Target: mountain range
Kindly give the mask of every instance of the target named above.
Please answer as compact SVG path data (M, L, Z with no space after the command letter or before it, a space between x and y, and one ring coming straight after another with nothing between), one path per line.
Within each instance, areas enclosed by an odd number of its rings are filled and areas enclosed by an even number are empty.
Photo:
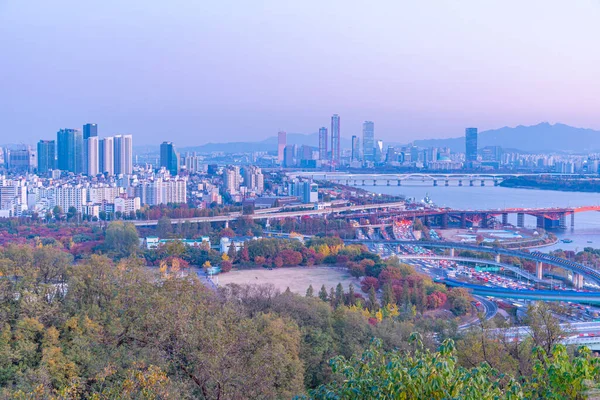
M536 152L587 153L600 151L600 132L592 129L579 128L559 123L553 124L543 122L536 125L526 126L506 127L480 132L478 136L478 147L493 146L499 146L506 149L513 149L525 152ZM181 152L193 151L204 153L216 152L235 153L254 151L258 152L277 151L277 136L273 136L261 141L246 142L210 143L198 146L179 148ZM466 139L462 136L453 138L439 139L420 139L413 142L417 147L448 147L454 152L464 152ZM306 145L318 147L318 133L307 134L293 133L287 133L287 144ZM342 137L342 148L351 148L351 139ZM135 151L141 153L142 148L157 151L157 147L142 146ZM399 144L385 141L384 146Z
M530 126L505 127L498 129L480 132L478 136L478 147L493 146L499 146L510 149L515 149L526 152L543 152L588 153L600 150L600 131L583 128L578 128L559 123L553 124L545 122ZM458 138L417 140L413 143L420 147L448 147L453 151L465 151L465 138L463 136Z

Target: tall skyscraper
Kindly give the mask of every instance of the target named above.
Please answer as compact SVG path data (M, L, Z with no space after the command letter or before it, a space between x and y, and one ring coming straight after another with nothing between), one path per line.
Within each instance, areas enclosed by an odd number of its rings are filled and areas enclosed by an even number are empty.
M97 124L90 123L83 125L83 139L85 140L91 137L97 137L98 135L98 129Z
M351 160L354 161L359 161L360 159L360 153L359 155L360 149L359 139L357 135L353 135L352 138L352 147Z
M78 174L83 172L83 137L81 131L74 129L61 129L57 134L58 165L58 169L71 172Z
M383 141L380 139L375 142L375 157L374 155L375 162L381 162L383 159Z
M99 171L99 142L97 136L91 136L85 140L87 147L87 165L86 170L88 176L93 176L98 175Z
M38 159L38 174L44 174L51 170L56 169L55 151L56 145L56 141L52 140L40 140L37 145Z
M92 175L88 170L89 161L88 150L88 145L87 140L91 137L97 137L98 133L97 124L89 123L83 125L83 173L90 175ZM98 154L96 154L95 157L98 158Z
M178 175L179 171L179 164L180 160L179 155L176 150L175 145L171 142L166 141L161 144L160 149L160 166L165 168L169 171L172 176Z
M322 126L319 130L319 160L327 160L328 142L328 135L327 128Z
M287 168L296 166L296 160L297 146L295 145L290 144L285 147L284 152L284 157L282 165Z
M278 133L278 161L281 165L284 159L284 154L285 148L287 144L286 132L285 131L281 131L279 132Z
M116 135L114 138L114 171L115 175L128 175L132 174L133 170L132 141L132 135Z
M331 141L332 145L331 147L332 151L331 158L333 164L338 165L340 161L341 157L341 151L340 122L340 118L338 114L334 114L331 119Z
M363 157L365 161L375 162L375 153L374 130L374 123L371 121L365 121L363 124Z
M478 128L466 128L465 133L466 152L465 153L466 157L466 161L469 162L477 161L478 137Z
M99 173L107 173L109 176L114 175L114 137L107 137L99 140Z

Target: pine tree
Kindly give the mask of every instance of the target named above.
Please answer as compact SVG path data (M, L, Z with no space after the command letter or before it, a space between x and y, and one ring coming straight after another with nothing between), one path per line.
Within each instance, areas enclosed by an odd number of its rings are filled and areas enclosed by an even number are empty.
M403 290L402 294L403 298L403 304L404 306L408 306L410 303L410 291L409 286L407 281L405 281L403 285Z
M341 283L338 283L337 287L336 285L335 296L335 306L343 305L344 303L344 298L345 296L343 287Z
M353 306L355 303L355 296L354 287L352 283L350 284L349 284L346 305L351 306Z
M378 304L374 287L371 287L370 291L369 289L369 309L372 311L377 311L378 307Z
M336 306L336 299L335 292L333 288L333 287L330 288L329 297L329 301L331 306L334 307Z
M306 297L313 297L314 291L313 287L311 286L313 285L309 285L309 286L306 292Z
M319 293L319 297L322 301L326 302L328 299L328 295L327 290L325 286L326 285L322 285L322 286Z
M392 287L391 283L387 282L384 286L383 291L382 301L382 305L385 306L396 303L396 301Z
M285 291L284 294L285 295L291 295L291 291L289 287L290 286L288 286Z
M230 260L233 264L236 260L237 256L237 251L235 246L234 243L231 243L230 247L229 245L228 253L227 253Z

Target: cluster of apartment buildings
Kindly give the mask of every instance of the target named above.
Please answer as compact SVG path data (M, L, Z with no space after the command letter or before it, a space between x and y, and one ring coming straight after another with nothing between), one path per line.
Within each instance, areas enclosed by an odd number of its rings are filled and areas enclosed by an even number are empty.
M117 213L129 215L140 209L142 205L155 205L187 202L187 177L172 177L163 170L157 172L140 170L135 174L117 179L116 178L100 180L81 177L67 179L44 178L31 174L15 178L0 177L0 217L20 216L28 212L35 212L41 215L52 212L57 205L66 213L73 206L81 216L99 217L101 212L108 214Z

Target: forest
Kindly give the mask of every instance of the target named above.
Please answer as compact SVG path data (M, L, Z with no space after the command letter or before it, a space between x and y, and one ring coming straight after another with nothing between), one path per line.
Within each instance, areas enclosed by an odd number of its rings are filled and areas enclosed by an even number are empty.
M60 233L60 238L32 236L23 241L7 242L0 249L0 399L301 399L390 398L474 399L495 398L579 399L595 395L600 373L599 361L586 349L565 348L560 341L571 333L555 320L547 303L532 304L525 322L532 328L530 336L517 338L508 334L509 324L502 319L483 320L469 329L458 329L457 316L474 313L469 292L459 289L450 290L392 258L384 260L359 245L345 245L339 237L314 237L304 244L298 240L262 239L248 242L241 250L222 255L210 249L186 247L176 240L150 253L142 249L134 226L114 221L103 231L82 227L39 228L41 233ZM362 282L356 287L309 287L302 296L267 285L229 285L215 289L207 286L187 268L205 259L242 268L330 265L334 268L345 268ZM210 235L227 236L236 233L223 229ZM595 257L591 248L580 255L566 256ZM70 228L75 236L67 237Z

